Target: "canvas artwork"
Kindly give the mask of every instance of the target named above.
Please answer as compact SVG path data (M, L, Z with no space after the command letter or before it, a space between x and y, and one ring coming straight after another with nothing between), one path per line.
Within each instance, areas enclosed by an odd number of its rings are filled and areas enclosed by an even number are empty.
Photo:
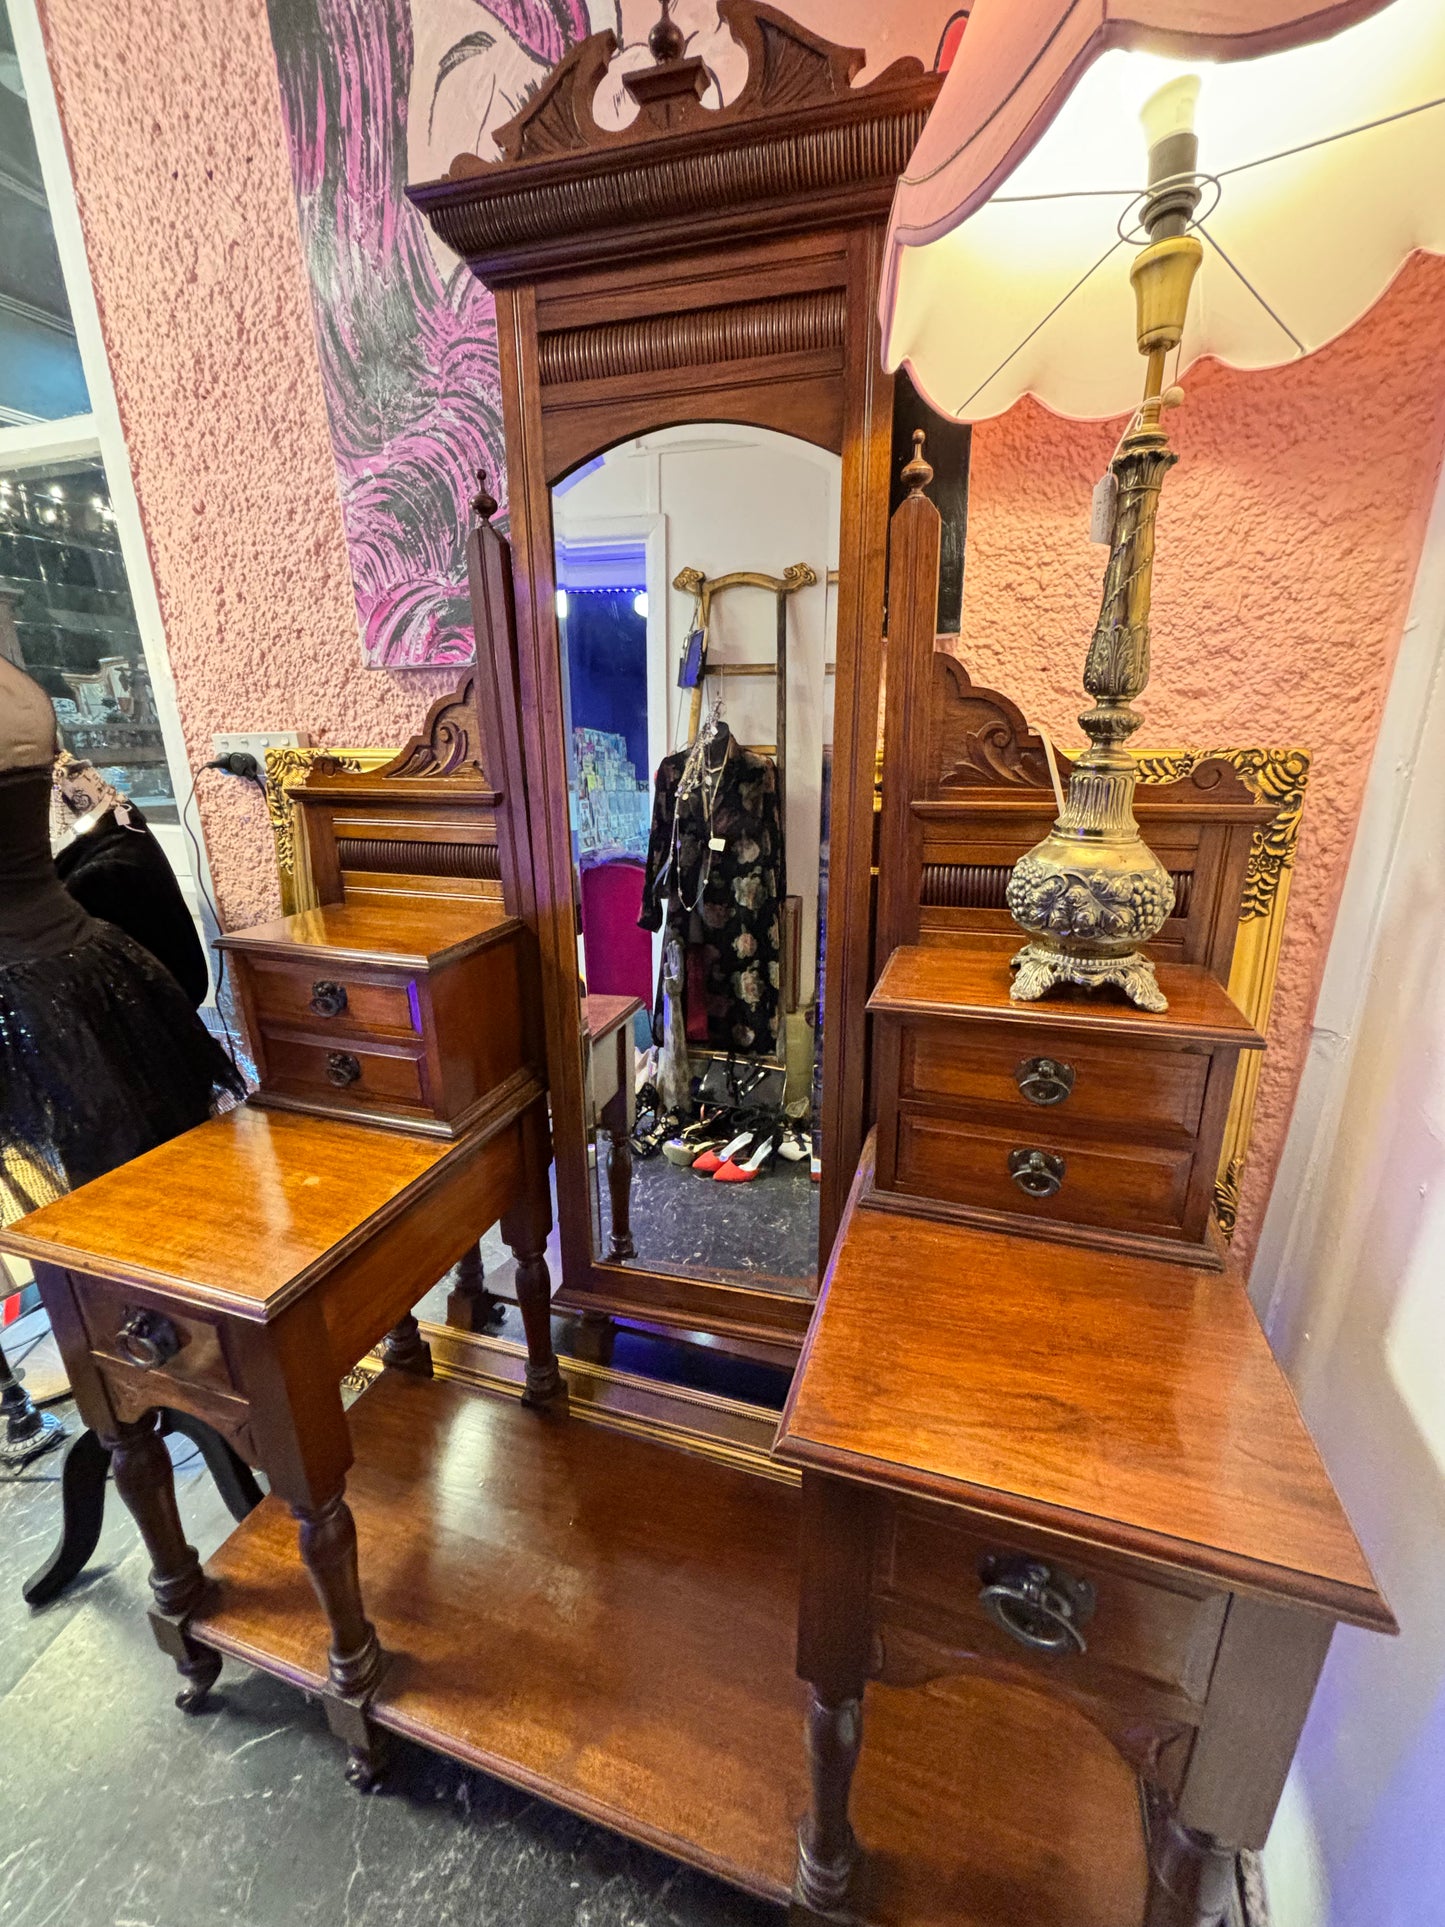
M354 581L363 659L368 667L421 668L467 663L475 654L465 576L464 544L477 465L499 477L504 463L492 298L436 239L404 198L406 182L440 177L458 151L492 152L492 132L516 113L540 78L574 42L601 25L616 25L615 7L593 21L581 0L331 0L268 0L323 382Z

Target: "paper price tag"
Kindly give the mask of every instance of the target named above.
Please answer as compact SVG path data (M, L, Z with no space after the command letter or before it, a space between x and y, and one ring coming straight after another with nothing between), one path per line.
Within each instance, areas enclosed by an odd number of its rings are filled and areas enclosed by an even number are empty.
M708 841L708 848L714 852L720 852L725 849L726 843L724 838L717 836L711 836Z
M1093 491L1090 526L1090 542L1096 544L1108 545L1112 543L1117 503L1117 480L1112 470L1103 475Z

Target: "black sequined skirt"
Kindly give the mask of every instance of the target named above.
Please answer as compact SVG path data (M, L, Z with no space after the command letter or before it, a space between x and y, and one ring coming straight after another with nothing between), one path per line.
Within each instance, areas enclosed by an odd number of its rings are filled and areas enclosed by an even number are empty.
M93 936L56 956L0 964L0 1211L8 1220L77 1187L206 1120L223 1094L244 1096L244 1084L230 1059L202 1024L184 993L165 969L115 926L96 922Z

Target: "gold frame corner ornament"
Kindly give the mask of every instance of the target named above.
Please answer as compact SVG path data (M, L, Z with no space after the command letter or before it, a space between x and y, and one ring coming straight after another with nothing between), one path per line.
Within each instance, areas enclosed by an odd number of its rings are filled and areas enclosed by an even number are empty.
M395 748L330 748L319 746L271 747L265 751L265 797L274 844L283 916L316 906L315 889L305 868L304 852L296 834L296 805L290 792L305 781L315 764L324 757L335 768L354 774L382 767L396 756Z
M1139 755L1139 780L1147 785L1181 781L1203 762L1214 760L1230 764L1259 803L1268 804L1275 814L1255 829L1247 867L1228 991L1248 1021L1262 1033L1267 1029L1277 980L1286 908L1312 760L1310 751L1298 747L1169 751ZM1215 1186L1215 1213L1226 1239L1233 1237L1257 1100L1263 1053L1241 1053Z

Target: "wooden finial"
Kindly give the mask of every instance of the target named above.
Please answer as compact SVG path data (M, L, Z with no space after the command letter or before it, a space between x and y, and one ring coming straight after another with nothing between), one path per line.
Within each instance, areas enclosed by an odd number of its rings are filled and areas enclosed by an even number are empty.
M648 45L655 61L660 64L680 59L685 49L685 37L682 30L671 18L671 0L661 0L661 16L648 35Z
M499 505L489 490L487 471L483 468L479 468L475 471L479 486L478 490L472 499L472 508L481 521L489 521Z
M921 494L933 478L934 471L924 456L923 450L926 436L922 428L913 430L913 455L901 470L901 479L908 484L912 494Z

